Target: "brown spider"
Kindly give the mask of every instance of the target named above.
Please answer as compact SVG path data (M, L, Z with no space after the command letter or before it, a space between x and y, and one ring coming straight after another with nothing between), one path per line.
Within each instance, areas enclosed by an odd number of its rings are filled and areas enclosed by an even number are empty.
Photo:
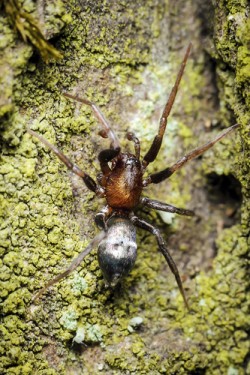
M98 158L100 163L101 173L97 179L97 183L87 174L74 164L59 150L40 135L29 129L29 133L37 138L58 156L67 168L82 178L87 187L98 196L106 199L107 205L95 218L96 224L103 229L89 244L71 264L68 269L53 279L35 295L33 299L40 297L48 288L69 274L81 263L84 258L94 247L98 245L98 261L104 277L109 286L114 287L123 276L128 274L135 262L137 250L136 239L136 227L140 227L155 235L160 249L175 277L186 306L188 305L179 273L174 261L166 247L164 240L159 230L146 221L135 216L134 209L141 205L163 211L189 216L194 216L193 211L180 208L141 196L143 188L152 183L157 184L168 178L190 160L202 154L238 126L238 124L233 125L219 135L213 140L195 149L180 159L174 164L159 172L152 174L145 178L143 176L149 163L155 160L160 149L167 123L167 119L172 108L191 48L191 43L187 49L176 80L162 114L158 132L145 156L140 161L140 143L137 137L132 133L127 133L127 139L134 142L135 154L121 152L119 141L111 127L98 108L90 101L68 94L63 94L67 97L91 106L93 111L102 126L102 130L99 134L104 138L110 138L110 148L100 152Z

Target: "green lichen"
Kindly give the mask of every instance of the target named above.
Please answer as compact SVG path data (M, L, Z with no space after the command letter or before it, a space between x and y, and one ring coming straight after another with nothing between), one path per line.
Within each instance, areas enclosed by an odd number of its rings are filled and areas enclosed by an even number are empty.
M239 237L241 232L240 227L235 227L222 233L217 242L219 251L213 265L214 275L208 275L202 274L196 278L197 285L196 287L200 297L200 301L195 308L195 316L186 316L182 322L181 326L190 342L197 343L203 342L209 352L207 368L208 373L226 373L230 366L237 368L239 372L243 374L241 366L248 351L248 342L245 330L248 318L245 314L248 308L248 303L245 298L245 285L237 283L239 279L244 280L246 271L244 257L247 251L247 245L244 239ZM177 327L182 320L177 319ZM213 351L218 354L214 357ZM235 321L235 313L238 317ZM225 349L226 346L231 349Z
M182 52L166 53L164 41L168 36L165 2L149 1L140 6L134 3L115 2L112 6L104 1L80 4L74 1L66 3L70 22L60 37L60 45L64 55L64 61L46 66L34 59L27 64L27 49L23 50L18 63L26 71L15 79L15 90L10 90L12 113L2 125L3 152L1 162L1 236L0 249L2 254L1 291L3 320L1 330L5 341L1 348L1 373L12 374L64 374L79 371L83 374L101 373L182 374L200 372L218 374L236 371L241 375L247 350L247 302L245 296L245 253L247 248L240 224L221 232L217 243L218 254L211 269L211 260L208 256L210 268L203 267L203 260L219 225L218 216L213 211L202 220L173 217L171 225L166 226L155 212L146 218L159 225L165 236L170 236L169 246L182 275L191 273L195 282L188 279L184 282L193 314L187 313L175 282L157 249L155 240L144 232L138 231L138 259L136 265L119 290L113 292L105 288L94 250L73 274L52 288L35 304L31 302L32 295L69 264L73 258L83 250L96 231L91 221L104 202L93 199L93 194L83 187L81 181L71 175L45 147L25 132L27 125L42 134L66 153L85 171L95 178L98 165L96 161L98 150L108 146L108 142L102 139L100 148L96 121L88 107L82 106L63 97L62 91L75 92L97 103L111 123L121 139L130 125L142 141L142 154L148 148L157 127L158 119L182 57ZM202 95L204 59L194 64L190 58L175 107L174 117L170 118L162 150L151 170L160 170L187 151L212 137L199 132L200 115L208 104ZM145 194L179 206L192 205L193 186L201 192L205 184L204 174L212 172L229 173L236 168L233 160L240 165L238 176L244 187L242 160L232 148L234 142L230 139L217 146L201 161L195 162L165 184L148 188ZM228 104L234 104L234 111L240 110L232 97L234 80L230 79L226 87L230 95L224 99L224 114ZM240 62L238 75L240 84L244 86L242 69L245 65ZM48 10L51 14L52 30L55 17L55 9L52 5ZM84 349L80 356L74 350L76 345ZM135 324L134 317L142 318L144 324ZM247 213L243 210L243 224L247 222ZM241 120L246 112L240 107ZM62 15L58 24L65 21Z
M24 40L29 39L38 47L46 60L49 60L51 52L54 57L61 57L60 52L47 43L38 26L39 21L35 22L30 13L35 12L35 7L33 1L27 0L22 4L18 1L8 1L4 2L5 6L5 11L1 12L0 21L0 31L2 36L0 44L0 82L1 86L0 103L0 118L7 115L11 117L13 111L15 113L15 94L19 94L15 85L19 83L20 74L27 69L31 72L35 70L35 63L26 65L33 52L33 50L31 46L23 42L19 35L14 28L17 27L22 34ZM64 25L70 22L69 15L65 14L65 5L59 0L44 9L44 12L50 12L50 14L38 14L42 18L46 18L46 27L46 37L52 37L60 31Z
M249 197L248 179L249 173L249 152L250 146L248 134L250 121L249 104L249 76L246 72L246 65L249 64L249 33L246 31L249 30L249 21L246 16L247 1L240 4L232 3L232 7L228 5L228 11L224 10L220 7L216 11L220 14L220 18L224 21L218 24L218 35L224 36L216 40L216 46L218 57L222 58L223 62L229 65L231 69L226 71L223 65L218 65L219 87L223 86L223 90L220 90L221 101L223 104L223 113L225 119L229 120L227 108L230 107L241 126L241 137L244 144L244 155L238 150L237 160L239 167L237 177L241 183L244 196L247 204L242 215L242 225L245 233L247 233L249 226L248 217L249 207L247 202ZM230 41L236 33L234 48L231 48ZM226 27L226 33L220 32ZM235 7L237 4L237 12L235 15Z

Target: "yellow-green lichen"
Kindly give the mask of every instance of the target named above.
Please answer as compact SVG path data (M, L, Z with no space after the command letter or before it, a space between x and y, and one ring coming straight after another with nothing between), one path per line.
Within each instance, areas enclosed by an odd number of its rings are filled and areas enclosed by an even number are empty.
M245 273L244 255L247 248L239 226L223 231L217 243L218 255L212 267L202 269L202 262L219 226L212 211L201 220L195 219L175 218L172 226L166 226L155 213L145 217L161 227L165 237L170 235L169 247L183 275L191 273L195 282L188 279L184 282L193 314L187 313L175 282L157 248L155 239L144 232L138 231L138 257L135 267L119 289L113 292L105 288L94 250L72 275L52 288L35 304L31 302L32 295L69 264L74 256L80 253L94 235L93 216L105 202L92 199L93 195L42 145L25 132L27 125L41 134L61 149L85 171L95 178L97 166L96 157L100 149L108 146L108 142L97 137L98 127L90 109L63 97L62 91L74 92L97 103L110 121L121 140L131 121L135 120L131 127L142 140L142 152L147 149L156 131L161 110L173 81L172 77L178 69L183 52L177 51L170 56L163 41L168 37L167 23L170 19L164 15L165 2L151 0L139 6L132 2L84 2L71 1L66 3L69 23L59 38L65 60L45 66L34 58L26 67L27 54L21 53L19 64L22 59L25 72L19 75L11 102L16 108L0 128L3 144L1 187L1 250L3 258L0 288L4 315L1 328L4 338L0 373L21 374L65 374L73 371L89 374L102 369L102 373L183 374L198 372L219 373L237 371L241 374L247 345L246 330ZM162 151L151 170L160 170L188 150L209 138L198 131L199 126L193 125L195 118L202 129L200 113L204 110L199 105L202 94L204 60L200 59L198 66L190 61L180 91L175 107L175 117L170 117ZM170 181L148 189L144 194L184 207L192 195L192 183L197 190L204 185L204 173L214 170L217 158L222 158L216 171L222 173L231 171L233 151L228 151L232 144L229 140L211 152L195 176L192 168L201 162L194 162ZM144 323L130 328L134 317L140 316ZM229 94L233 91L233 79L229 79ZM52 5L48 10L54 15L55 10ZM81 354L73 350L78 344Z
M28 66L26 65L32 54L32 47L22 41L19 34L16 32L15 25L19 28L24 39L31 39L34 44L40 48L47 60L51 51L57 57L61 56L59 52L49 44L47 42L41 33L37 24L42 18L46 19L46 26L44 27L47 31L47 36L52 37L68 22L70 22L69 16L65 15L65 5L59 0L55 2L49 7L42 10L47 14L41 14L41 8L39 14L40 20L35 22L30 13L34 12L35 6L33 2L29 0L22 2L14 0L14 1L4 1L5 8L0 17L0 29L2 37L0 44L1 51L0 66L0 82L1 86L0 105L0 119L4 116L9 115L15 110L15 97L19 92L15 86L19 84L20 74L26 69L33 73L36 65L32 63ZM26 91L23 86L23 93Z

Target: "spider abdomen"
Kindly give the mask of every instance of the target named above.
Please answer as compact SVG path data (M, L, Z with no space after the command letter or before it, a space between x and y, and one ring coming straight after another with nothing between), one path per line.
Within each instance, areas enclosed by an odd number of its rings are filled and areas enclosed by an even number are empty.
M126 153L121 153L118 158L106 181L106 188L105 186L107 204L113 208L122 208L130 210L134 208L139 202L142 190L142 175L141 166L140 162L134 155Z
M137 253L136 236L136 231L134 226L128 219L121 217L113 217L107 222L108 228L106 237L101 241L98 247L98 258L99 264L106 282L109 286L114 287L120 280L122 278L128 274L132 268L135 262Z

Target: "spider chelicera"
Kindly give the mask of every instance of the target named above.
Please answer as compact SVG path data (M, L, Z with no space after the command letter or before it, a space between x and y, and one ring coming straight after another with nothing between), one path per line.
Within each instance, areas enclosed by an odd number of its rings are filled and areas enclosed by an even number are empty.
M140 140L131 132L127 133L127 140L134 142L134 154L126 152L122 153L118 139L108 122L97 107L92 102L70 94L64 94L65 96L90 106L102 126L102 130L99 134L104 138L110 138L110 148L100 152L98 156L101 172L96 181L72 162L59 150L40 135L28 128L29 133L37 138L44 144L73 172L82 178L86 186L99 197L105 198L107 204L103 210L95 216L95 222L102 230L89 244L71 264L67 269L52 280L34 296L33 300L39 297L51 286L72 272L81 263L84 258L94 247L98 246L98 261L107 284L113 287L119 282L121 278L129 273L135 262L137 251L135 227L139 227L155 235L160 249L174 275L187 308L188 304L177 267L167 248L163 238L159 230L151 224L139 218L134 214L134 210L140 205L159 210L193 217L193 211L175 207L168 204L141 196L144 187L152 183L157 184L168 178L190 160L200 155L236 128L238 124L233 125L209 142L195 149L184 156L171 166L159 172L152 174L145 178L143 177L148 165L156 159L161 146L169 115L172 108L191 48L191 43L187 49L175 82L161 117L158 132L145 156L141 160L140 153Z

